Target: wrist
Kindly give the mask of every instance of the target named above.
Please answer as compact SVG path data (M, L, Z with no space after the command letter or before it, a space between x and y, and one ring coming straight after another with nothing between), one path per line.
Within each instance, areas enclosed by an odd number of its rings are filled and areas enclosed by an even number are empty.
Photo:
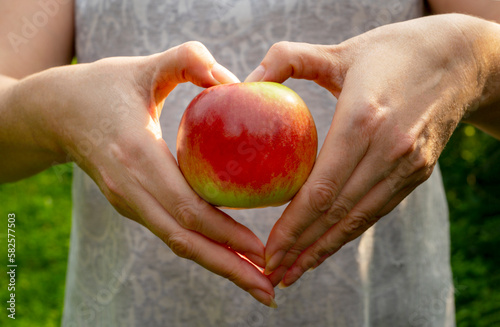
M63 91L58 87L59 81L53 80L58 76L53 76L50 69L45 71L20 80L13 90L13 95L16 106L20 116L24 121L30 137L29 141L41 151L45 152L54 158L55 161L64 160L65 152L60 144L59 129L58 125L60 121L57 117L58 112L62 109L59 100L64 96Z
M459 27L464 35L473 55L473 61L471 65L475 64L477 68L477 79L470 83L477 83L478 91L476 99L469 107L465 114L463 121L469 123L476 125L481 128L494 135L499 135L498 126L500 126L500 24L469 16L461 15L465 16L463 22Z
M6 182L18 180L39 172L55 164L62 163L68 161L64 152L58 144L53 129L54 124L51 115L57 108L51 108L48 100L52 95L46 91L47 86L42 86L39 78L35 76L19 80L0 75L0 112L3 124L0 133L0 149L2 153L2 160L0 160L0 182ZM45 92L41 89L45 88Z

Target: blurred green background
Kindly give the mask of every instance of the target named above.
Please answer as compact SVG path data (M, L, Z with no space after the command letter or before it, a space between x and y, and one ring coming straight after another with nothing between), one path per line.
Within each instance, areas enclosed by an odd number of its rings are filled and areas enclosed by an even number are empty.
M0 326L30 327L35 326L59 326L62 314L66 267L71 221L71 164L55 167L28 179L12 184L0 185L0 273L0 300L3 304L0 316ZM447 192L451 217L452 261L456 294L457 326L491 326L500 325L500 142L468 125L460 125L439 160ZM16 261L18 265L16 280L16 321L8 320L5 303L8 299L6 270L7 258L7 215L12 212L16 214Z

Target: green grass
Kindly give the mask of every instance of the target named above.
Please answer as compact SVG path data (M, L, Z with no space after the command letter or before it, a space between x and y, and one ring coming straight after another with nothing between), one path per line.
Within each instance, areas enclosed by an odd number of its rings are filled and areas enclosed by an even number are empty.
M452 262L456 291L457 327L500 326L500 164L500 142L470 126L462 125L454 134L442 155L440 161L450 209L451 220Z
M0 317L0 326L16 326L23 327L32 326L51 327L60 325L63 305L65 279L71 221L71 165L65 165L51 169L25 180L16 183L0 185L0 301L2 305ZM7 317L6 302L10 293L7 289L7 218L9 213L14 213L16 217L15 235L16 243L16 283L15 287L16 311L15 321Z
M451 216L452 262L456 292L457 322L458 327L476 327L500 325L500 177L500 142L469 126L460 126L453 136L440 159L440 163L447 192ZM0 301L5 304L8 298L6 287L7 244L6 239L8 213L16 213L16 262L18 266L16 280L16 300L17 308L15 321L8 319L5 307L0 312L0 326L30 327L35 326L59 326L63 309L64 286L69 239L71 212L71 165L66 165L50 169L31 178L12 184L0 185Z

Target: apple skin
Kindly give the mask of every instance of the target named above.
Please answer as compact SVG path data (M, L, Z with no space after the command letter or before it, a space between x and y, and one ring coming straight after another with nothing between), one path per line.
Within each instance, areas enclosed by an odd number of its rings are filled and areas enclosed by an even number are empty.
M312 116L303 100L292 90L280 84L271 82L250 82L246 83L224 84L206 89L194 98L185 111L180 123L177 139L177 157L180 169L188 183L199 196L212 205L230 208L251 208L282 205L288 202L297 192L306 180L310 173L316 158L318 144L316 127Z

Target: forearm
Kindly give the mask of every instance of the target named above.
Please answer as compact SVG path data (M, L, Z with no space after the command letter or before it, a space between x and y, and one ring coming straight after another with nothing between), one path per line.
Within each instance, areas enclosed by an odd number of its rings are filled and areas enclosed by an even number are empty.
M24 80L18 80L0 74L0 115L1 119L0 136L0 183L15 181L27 177L43 170L54 164L63 162L65 158L63 154L51 140L47 118L45 112L51 109L44 106L43 101L34 104L32 100L36 79L29 79L28 83ZM53 96L49 93L44 95L48 98Z
M500 23L500 2L496 0L428 0L432 13L436 14L453 13L462 13L482 18Z
M479 0L475 1L467 0L428 0L433 14L442 14L456 12L482 18L486 20L482 20L470 17L468 23L458 25L461 29L463 34L470 40L472 51L480 69L477 82L483 88L477 100L469 109L465 115L463 121L473 124L494 136L500 139L500 34L500 2L492 0Z
M477 82L481 91L477 98L476 102L471 104L470 108L466 112L463 121L474 125L500 139L500 24L472 17L467 23L460 27L465 35L469 40L471 49L474 55L478 69Z

